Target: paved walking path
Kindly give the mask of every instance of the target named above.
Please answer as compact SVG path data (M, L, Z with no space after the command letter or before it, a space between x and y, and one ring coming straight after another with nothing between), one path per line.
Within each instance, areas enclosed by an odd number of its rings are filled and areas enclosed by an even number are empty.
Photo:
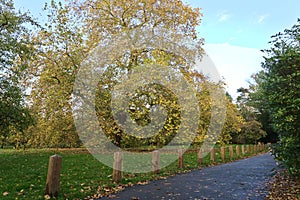
M276 164L272 156L268 153L238 161L193 171L189 173L178 175L162 180L153 181L146 185L137 185L128 188L116 194L106 197L101 198L101 200L110 200L114 199L129 200L140 200L171 199L186 200L190 199L195 200L210 200L214 199L229 200L263 200L266 194L265 184L276 168Z

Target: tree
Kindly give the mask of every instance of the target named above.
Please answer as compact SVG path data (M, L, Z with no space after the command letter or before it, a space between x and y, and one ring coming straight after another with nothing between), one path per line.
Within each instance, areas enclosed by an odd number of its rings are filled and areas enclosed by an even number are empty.
M33 144L39 144L42 140L42 145L48 144L55 146L64 141L77 141L71 106L72 92L75 76L81 63L99 43L114 35L134 29L149 28L153 30L168 29L181 38L193 38L199 45L198 51L202 51L201 45L203 41L197 39L195 27L199 24L201 15L198 9L185 5L179 0L146 1L142 0L120 1L85 0L71 3L63 6L52 1L49 11L49 21L45 28L36 36L36 41L42 44L39 48L38 58L31 65L31 74L35 77L28 80L35 80L32 86L33 90L31 95L32 109L39 123L34 129ZM109 107L111 98L111 89L118 83L120 75L130 73L135 66L142 66L146 63L151 64L154 60L162 65L176 66L187 69L190 67L182 59L160 49L139 49L130 50L121 58L117 58L108 66L105 75L99 79L97 98L96 108L100 124L114 143L120 146L125 146L129 144L138 144L138 141L126 137L114 121ZM140 118L148 113L134 113L131 115ZM169 96L165 101L171 100ZM151 91L155 90L156 85Z
M261 100L265 101L265 105L271 116L271 123L274 129L280 134L279 136L280 140L274 149L275 156L287 166L291 174L300 176L300 159L299 155L300 149L300 115L299 111L300 95L300 20L299 18L297 24L290 29L286 29L283 33L279 33L271 37L274 39L270 42L272 46L270 49L264 51L267 55L262 65L264 70L261 75L262 81L259 85L260 95Z
M81 3L75 3L72 7L77 8L77 13L83 16L84 29L87 34L87 46L94 48L101 41L116 34L133 30L141 30L146 29L159 32L163 29L170 31L179 38L192 38L197 42L196 27L200 21L200 14L199 9L188 6L184 4L179 0L146 1L142 0L118 1L94 1L88 0ZM186 58L180 58L162 49L140 48L127 51L126 55L116 59L107 69L104 77L101 77L101 82L98 86L99 90L98 98L97 102L107 102L96 105L99 121L109 138L118 146L128 146L128 144L142 144L138 140L128 136L114 121L109 104L111 100L111 91L117 83L121 83L119 77L122 75L131 74L135 67L142 67L148 64L158 64L174 68L180 66L182 70L186 71L190 67L184 63ZM158 145L162 145L167 144L179 124L175 123L166 123L162 131L156 134L150 141ZM141 106L136 105L135 113L135 117L145 114L147 102L139 105ZM173 102L170 95L166 95L160 100L165 99L160 103L167 102ZM164 106L169 108L168 111L169 115L172 109L178 105L175 104ZM156 96L160 96L153 87L149 92ZM140 92L139 99L143 98ZM203 43L200 39L199 44ZM198 50L201 50L200 44ZM170 119L169 122L174 121Z
M242 130L241 128L245 122L244 119L240 113L236 104L232 103L228 97L226 99L226 107L227 105L226 112L226 120L224 126L223 131L221 135L223 139L221 143L220 141L221 144L236 143L240 143L240 141L235 140L237 135L240 135Z
M266 136L266 132L263 130L263 126L259 119L258 119L260 115L260 110L255 107L251 105L253 101L251 97L253 87L250 86L249 89L244 88L240 88L237 90L240 94L237 99L237 103L239 111L244 120L244 121L241 125L241 129L240 133L235 135L233 139L237 143L257 143L258 141Z
M76 132L73 117L71 106L72 91L76 73L83 56L85 55L80 27L76 26L76 20L73 19L67 8L60 3L53 2L49 5L45 4L45 12L48 12L48 21L40 31L35 35L34 39L37 44L35 47L37 50L36 59L30 63L30 68L27 72L31 75L27 77L27 85L32 88L30 98L31 110L36 120L36 125L30 128L32 135L30 142L31 145L45 147L77 147L82 145Z
M224 91L224 83L222 82L216 83L211 81L201 73L195 71L189 74L194 84L197 89L197 96L200 109L200 115L199 126L196 137L194 140L194 144L201 144L207 139L212 139L216 141L216 143L223 145L231 143L232 136L240 132L240 127L243 122L243 119L240 115L235 104L232 101L231 96L227 93L214 98L223 98L222 105L218 105L213 108L213 100L214 97L211 92L214 91ZM214 115L217 115L226 109L226 115L221 116L225 118L221 133L216 135L208 136L209 126L215 126L215 122L212 117L213 109L215 108ZM218 138L209 138L215 136L218 135Z
M6 142L9 135L15 135L26 130L29 125L33 122L28 109L25 105L24 98L24 88L20 84L29 62L34 56L34 51L32 43L30 40L30 31L26 28L26 24L37 25L26 13L16 12L12 0L0 0L0 79L0 140L2 148ZM17 140L17 146L22 141Z
M278 140L278 134L274 129L272 126L272 118L270 112L270 111L267 107L265 99L262 98L263 94L262 92L263 92L260 86L263 82L264 73L265 72L261 71L257 73L253 75L252 75L251 79L254 82L250 82L248 93L246 100L246 104L249 106L254 108L256 112L255 111L256 118L262 125L262 129L266 132L266 136L260 139L260 141L267 143L271 142L272 143L276 143Z

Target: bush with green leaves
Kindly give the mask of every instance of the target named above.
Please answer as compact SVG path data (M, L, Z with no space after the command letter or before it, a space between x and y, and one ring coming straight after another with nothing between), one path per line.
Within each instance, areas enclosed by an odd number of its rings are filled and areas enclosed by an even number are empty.
M286 29L283 33L279 33L271 38L275 39L269 43L273 46L268 50L264 50L267 55L262 66L264 70L260 75L262 80L259 86L260 97L265 103L265 108L270 112L272 126L276 132L280 134L280 140L277 145L274 146L273 151L274 155L286 166L291 174L296 176L300 176L300 111L300 48L300 18L298 21L291 29Z

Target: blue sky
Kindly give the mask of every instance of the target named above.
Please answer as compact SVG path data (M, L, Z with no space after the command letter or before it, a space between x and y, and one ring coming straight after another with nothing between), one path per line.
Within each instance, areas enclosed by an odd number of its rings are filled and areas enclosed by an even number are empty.
M253 0L249 1L241 0L188 0L187 2L194 7L201 7L204 15L202 23L198 30L201 36L205 37L207 43L228 43L234 45L255 48L264 48L269 47L267 43L270 39L270 36L275 34L283 29L288 28L295 24L300 15L300 0Z
M265 49L270 47L268 43L273 35L286 29L291 27L297 22L297 18L300 18L300 0L253 0L249 1L243 0L182 0L194 7L198 7L202 8L203 17L201 25L197 28L200 37L205 38L205 44L204 48L214 63L221 77L223 77L227 85L227 89L234 98L237 96L236 91L241 86L246 87L250 76L260 70L260 66L263 61L261 49ZM15 0L15 4L18 9L29 10L33 16L39 19L44 19L40 14L45 2L51 2L51 0L43 0L39 1L33 0Z
M227 85L227 89L234 98L238 97L236 91L240 86L247 87L250 76L255 73L261 70L261 62L263 62L263 53L259 50L270 48L269 41L271 40L271 36L293 26L297 22L297 18L300 18L300 0L253 0L249 1L241 0L186 0L184 1L193 6L202 8L203 17L201 25L198 28L199 35L205 39L205 50L214 63L221 77L223 77Z

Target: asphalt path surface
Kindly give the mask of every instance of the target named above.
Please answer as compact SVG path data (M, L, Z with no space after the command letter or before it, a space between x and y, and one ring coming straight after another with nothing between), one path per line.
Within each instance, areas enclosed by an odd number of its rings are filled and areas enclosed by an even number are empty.
M118 193L105 197L103 197L99 200L110 200L114 199L129 200L152 200L157 199L174 200L186 200L190 199L195 200L211 200L215 199L226 200L261 200L265 198L267 192L266 189L266 183L277 168L274 158L268 153L225 164L209 167L183 174L181 174L162 180L153 181L146 185L136 185L132 187L129 187Z

